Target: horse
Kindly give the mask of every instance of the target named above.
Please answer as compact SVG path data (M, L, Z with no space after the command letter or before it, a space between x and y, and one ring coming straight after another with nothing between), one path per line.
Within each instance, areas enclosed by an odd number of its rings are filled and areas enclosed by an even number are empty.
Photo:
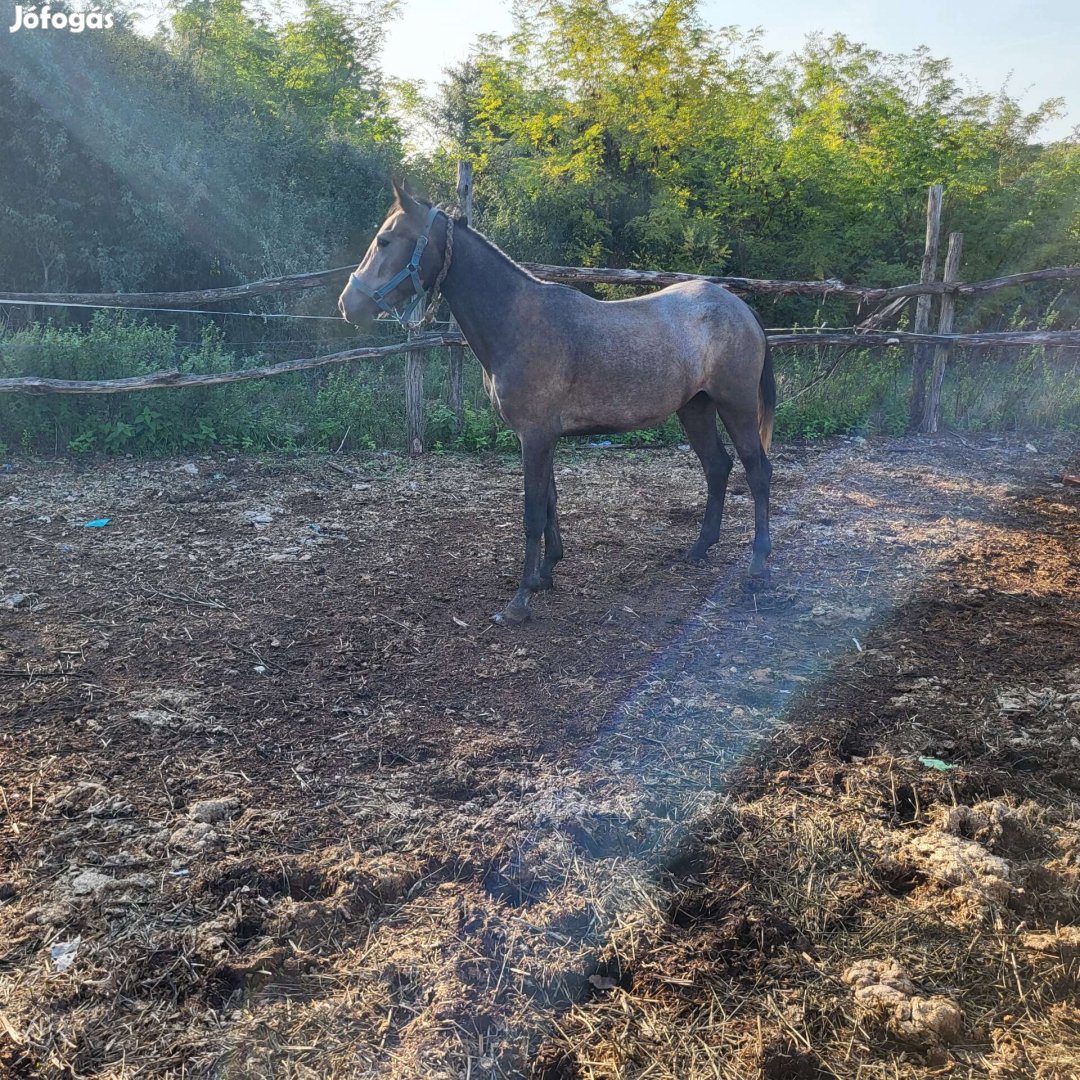
M703 469L708 493L700 534L685 558L699 564L719 538L728 479L733 462L718 433L716 418L720 418L743 465L754 503L755 528L750 569L750 587L762 587L768 580L770 462L768 458L776 401L773 365L763 325L751 307L719 285L702 280L679 283L645 296L602 302L566 285L543 282L529 273L463 219L453 217L394 182L394 203L338 300L345 321L361 325L382 312L400 318L394 304L422 304L425 290L441 290L474 355L483 367L484 384L494 409L520 440L524 471L524 564L517 592L494 620L505 626L528 620L532 595L553 587L553 570L563 556L554 470L554 448L560 436L609 434L649 428L676 412Z

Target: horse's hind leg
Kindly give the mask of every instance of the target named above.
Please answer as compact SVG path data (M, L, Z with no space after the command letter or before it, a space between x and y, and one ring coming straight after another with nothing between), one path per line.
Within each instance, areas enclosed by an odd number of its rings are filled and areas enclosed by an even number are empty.
M544 531L544 557L539 574L541 590L553 588L553 571L556 564L563 556L563 548L557 514L557 490L554 475L554 467L552 470L550 480L546 523Z
M700 460L706 477L708 497L699 538L687 555L687 560L696 562L704 559L707 551L719 538L728 479L734 461L723 446L716 428L716 405L705 393L699 393L677 412L690 443Z
M737 453L745 469L749 488L754 499L755 517L755 533L752 545L751 584L763 585L768 579L768 559L771 549L769 530L769 501L772 467L762 445L756 411L729 409L721 406L720 416L731 437Z

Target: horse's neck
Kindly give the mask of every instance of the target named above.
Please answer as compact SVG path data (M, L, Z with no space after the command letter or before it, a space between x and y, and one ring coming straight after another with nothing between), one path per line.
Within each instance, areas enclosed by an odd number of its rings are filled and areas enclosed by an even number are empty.
M514 315L523 297L530 289L543 287L509 258L474 231L463 228L455 232L453 258L442 290L454 315L477 358L490 373L508 353L518 329Z

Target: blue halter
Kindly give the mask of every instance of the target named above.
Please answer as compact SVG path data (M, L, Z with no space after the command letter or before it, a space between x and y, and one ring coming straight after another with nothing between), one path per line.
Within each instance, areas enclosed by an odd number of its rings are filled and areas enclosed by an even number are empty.
M356 270L349 276L352 285L375 302L382 311L406 328L418 308L422 308L425 293L419 274L421 259L430 238L431 229L440 211L434 206L429 209L423 230L418 237L411 257L408 263L385 284L375 288L370 287L358 277ZM409 280L413 291L413 298L400 313L389 304L386 299L400 284Z

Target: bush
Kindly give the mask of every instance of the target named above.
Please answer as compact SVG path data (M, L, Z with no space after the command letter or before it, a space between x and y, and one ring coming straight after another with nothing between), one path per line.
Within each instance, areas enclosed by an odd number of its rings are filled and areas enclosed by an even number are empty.
M310 394L300 375L279 379L277 387L257 382L220 386L101 395L6 395L0 399L0 440L30 451L155 455L176 454L218 446L236 450L294 446L303 427L294 420L309 410ZM245 365L225 348L219 331L208 329L197 345L180 345L175 328L163 328L109 313L98 313L86 330L47 324L0 336L0 376L38 375L42 377L75 380L115 379L174 369L194 373L234 370Z
M909 413L908 402L910 392L909 357L901 350L854 350L843 356L832 350L786 350L777 358L778 404L775 429L777 439L816 439L838 434L900 434L907 430Z

